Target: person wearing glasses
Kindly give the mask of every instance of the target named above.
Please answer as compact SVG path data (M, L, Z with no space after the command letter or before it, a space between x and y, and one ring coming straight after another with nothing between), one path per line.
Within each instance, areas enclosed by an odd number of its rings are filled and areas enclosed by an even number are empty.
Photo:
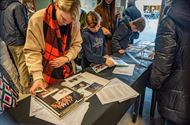
M34 14L30 19L28 25L26 41L24 48L24 51L29 72L33 77L33 84L30 90L31 93L35 93L35 90L39 88L45 91L45 88L49 85L51 85L59 82L66 78L75 73L75 67L74 60L78 54L81 48L82 38L81 39L80 28L79 16L80 10L80 0L55 0L55 4L50 4L47 8L40 10Z

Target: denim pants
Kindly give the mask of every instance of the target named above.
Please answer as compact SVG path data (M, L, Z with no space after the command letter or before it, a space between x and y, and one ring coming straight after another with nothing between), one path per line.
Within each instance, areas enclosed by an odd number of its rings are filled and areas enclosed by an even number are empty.
M25 57L23 51L23 47L25 46L8 46L8 48L11 54L15 64L18 71L20 83L20 87L19 89L21 93L29 93L30 83L29 85L30 81L30 78L27 66L26 65Z

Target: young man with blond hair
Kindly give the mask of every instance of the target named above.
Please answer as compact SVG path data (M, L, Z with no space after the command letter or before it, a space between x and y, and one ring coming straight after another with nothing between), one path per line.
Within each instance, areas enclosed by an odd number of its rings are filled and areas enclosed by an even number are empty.
M39 11L34 14L29 21L27 33L26 43L24 49L24 51L29 72L33 77L33 84L30 90L34 94L36 89L40 88L45 91L45 88L49 85L51 85L61 81L71 75L75 72L75 68L73 60L75 59L81 48L82 38L81 39L79 18L80 2L79 0L56 0L54 4L50 4L47 8Z

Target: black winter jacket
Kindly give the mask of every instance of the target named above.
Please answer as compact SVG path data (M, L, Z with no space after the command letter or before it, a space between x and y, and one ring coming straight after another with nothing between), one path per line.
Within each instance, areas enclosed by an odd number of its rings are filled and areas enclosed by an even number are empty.
M132 31L128 23L127 25L125 20L124 22L121 23L114 33L112 37L112 52L115 53L119 50L121 49L125 49L127 48L129 43L130 43L130 38L132 34Z
M161 115L167 120L169 120L180 125L185 125L190 117L190 6L183 0L179 0L170 7L167 14L161 21L158 30L155 42L155 51L156 51L150 78L152 88L157 89L158 93L157 100L158 98L158 110Z
M1 0L0 3L0 36L2 39L8 45L24 45L25 41L27 27L28 19L26 11L26 9L21 3L16 0Z

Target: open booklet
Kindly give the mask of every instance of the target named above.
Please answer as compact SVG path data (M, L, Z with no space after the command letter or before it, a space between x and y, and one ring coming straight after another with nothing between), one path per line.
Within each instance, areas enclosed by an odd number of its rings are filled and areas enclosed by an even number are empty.
M104 64L97 64L91 63L90 66L96 73L98 73L108 68L108 66ZM121 58L113 56L108 57L113 61L116 66L122 66L120 67L124 66L128 66L130 65L121 59Z
M80 93L84 95L85 100L86 100L96 93L98 91L101 89L111 81L108 80L103 78L87 72L83 72L85 73L80 73L73 76L65 80L65 82L62 82L62 85L65 85Z
M81 94L73 90L68 87L60 85L61 84L57 84L52 86L48 88L47 87L47 91L37 92L35 96L36 100L42 104L42 106L44 106L56 116L59 118L60 118L72 109L78 106L80 102L84 99L84 96Z
M60 118L68 112L74 108L78 107L80 104L80 103L89 98L93 95L99 90L109 83L109 80L108 80L87 72L83 72L85 73L80 73L70 77L66 79L65 80L64 82L53 85L52 86L47 88L47 91L43 91L36 93L35 97L37 101L41 103L44 107L54 114L59 118Z
M108 68L109 67L104 64L96 64L92 63L91 65L90 63L90 67L97 73L98 73Z

